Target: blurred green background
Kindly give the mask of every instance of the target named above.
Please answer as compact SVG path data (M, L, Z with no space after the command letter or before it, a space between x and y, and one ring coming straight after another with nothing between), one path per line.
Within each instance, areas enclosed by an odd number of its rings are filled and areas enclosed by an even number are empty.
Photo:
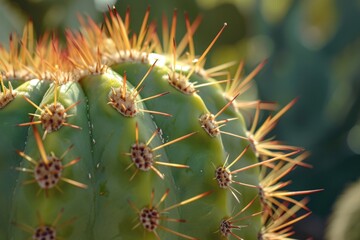
M124 14L127 7L131 8L132 29L138 29L147 6L151 6L151 18L160 23L162 14L166 14L169 20L174 9L179 9L179 36L186 31L182 13L187 11L193 21L198 14L203 16L203 21L195 35L196 51L200 55L224 23L228 22L228 27L215 45L208 58L207 65L211 66L231 60L245 60L247 73L252 70L262 59L268 59L266 66L256 78L258 93L261 100L276 101L283 106L294 98L299 96L299 101L282 119L273 133L277 138L292 145L304 147L312 153L307 162L313 165L313 169L298 168L288 177L294 180L289 189L296 190L324 188L325 191L311 195L310 207L314 214L295 226L297 232L296 237L300 239L324 239L324 230L334 202L348 184L355 181L360 175L360 29L359 25L360 7L360 0L171 0L128 0L124 1L108 0L0 0L0 40L5 46L8 42L9 32L20 32L28 19L33 19L38 35L49 29L62 38L64 28L78 29L77 13L87 14L101 23L103 12L107 10L107 6L115 4L119 12Z

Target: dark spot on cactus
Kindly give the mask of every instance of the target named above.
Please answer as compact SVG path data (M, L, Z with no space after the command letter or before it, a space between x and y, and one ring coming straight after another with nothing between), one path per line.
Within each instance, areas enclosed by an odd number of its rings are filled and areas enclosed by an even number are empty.
M172 86L179 91L185 94L189 94L188 95L195 93L196 91L194 84L191 82L189 82L187 77L179 73L175 72L172 72L174 73L168 75L168 81L170 84Z
M140 221L145 229L149 231L153 231L158 227L159 223L160 215L156 208L144 208L139 212Z
M53 227L47 226L41 226L37 228L36 228L34 233L32 237L33 240L51 240L56 239L56 231Z
M137 168L143 171L149 171L153 165L154 163L153 157L153 153L151 149L143 143L138 143L140 144L133 144L130 151L132 160L135 164Z
M218 167L215 171L215 177L218 182L220 188L228 188L230 185L232 181L232 176L230 172L228 171L223 167Z
M211 137L215 137L219 135L220 133L219 126L215 119L215 116L212 114L207 113L209 114L204 114L200 116L199 120L202 127Z
M186 221L183 219L172 219L165 217L160 217L160 215L166 213L170 210L190 203L198 200L210 194L212 192L205 192L188 199L180 202L181 203L174 204L158 211L157 208L160 204L164 202L167 197L169 193L169 189L168 188L160 199L160 200L157 204L153 204L154 190L152 191L151 198L151 202L149 206L144 208L140 210L130 201L129 202L132 208L136 210L139 218L139 222L146 230L154 233L157 239L160 239L156 231L157 228L161 229L177 236L188 239L197 239L165 227L160 225L160 221L168 221L182 223Z
M109 103L120 113L124 116L129 117L135 117L138 112L137 106L135 101L136 95L128 91L123 91L123 87L118 87L120 88L113 89L110 91L109 96L110 101Z
M35 167L34 172L35 179L40 187L43 189L48 189L53 188L57 184L60 179L62 172L62 165L61 160L57 158L52 156L48 156L48 165L43 162L39 162L37 166Z
M43 140L47 134L59 130L63 126L68 126L77 129L81 129L79 126L73 125L66 122L66 118L71 117L66 112L75 107L79 102L74 103L66 109L64 107L61 103L56 102L57 97L55 93L54 102L55 103L49 104L42 108L25 96L22 97L32 105L36 107L41 113L40 115L34 114L35 117L39 118L39 121L33 121L32 118L30 122L18 124L18 126L31 126L37 124L41 124L44 131Z
M220 232L224 237L228 237L231 232L232 225L230 221L223 219L220 224Z
M65 122L66 120L67 115L64 106L60 103L55 104L51 104L47 105L45 109L42 113L40 117L40 120L42 124L43 129L50 133L59 130Z

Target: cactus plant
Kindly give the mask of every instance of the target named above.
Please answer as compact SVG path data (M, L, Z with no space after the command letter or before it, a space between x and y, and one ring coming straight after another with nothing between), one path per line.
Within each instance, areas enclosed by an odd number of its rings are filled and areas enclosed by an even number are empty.
M354 240L360 238L360 232L358 228L359 224L359 217L360 207L358 199L360 191L360 181L358 180L346 188L342 194L335 203L333 211L329 219L326 234L326 239L332 240L335 239L345 239Z
M180 41L176 40L177 12L173 15L171 26L164 18L161 41L154 23L148 23L150 9L146 11L140 30L135 34L131 28L129 10L122 19L116 9L110 9L102 28L90 19L81 19L82 29L78 32L67 31L66 48L61 48L57 39L45 36L36 42L31 22L26 26L21 40L14 34L10 39L9 49L0 48L1 87L0 102L0 139L1 181L8 183L0 187L5 197L1 199L0 234L7 239L257 239L286 239L293 234L291 225L311 214L309 213L294 217L300 209L308 210L306 200L298 200L291 197L317 191L289 191L282 189L291 183L282 179L297 166L309 167L303 161L307 155L301 148L287 145L273 139L269 133L276 125L280 117L294 105L294 100L259 125L260 110L274 106L260 101L242 102L237 98L251 85L251 81L265 63L261 63L246 77L242 76L243 63L239 64L238 70L233 78L227 73L228 63L209 69L204 68L206 56L226 28L225 23L201 56L196 56L193 35L200 22L198 18L191 22L189 16L185 15L186 32ZM253 121L248 128L240 111L249 107L256 109Z

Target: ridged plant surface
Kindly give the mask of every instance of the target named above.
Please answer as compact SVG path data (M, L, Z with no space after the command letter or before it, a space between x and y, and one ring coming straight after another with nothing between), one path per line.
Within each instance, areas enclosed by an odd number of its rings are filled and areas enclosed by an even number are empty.
M326 238L330 240L337 239L344 239L355 240L360 238L359 223L360 225L359 217L360 209L360 205L358 199L360 192L360 181L358 180L346 188L342 194L337 200L334 207L331 217L329 219L329 223L327 227L326 234Z
M301 148L287 145L276 140L269 134L283 114L293 106L294 100L261 122L262 110L275 110L275 104L259 101L240 101L239 96L251 86L251 81L265 63L260 63L249 75L243 76L242 71L244 64L240 63L235 76L230 76L228 69L232 64L228 63L204 70L206 55L226 28L225 23L209 42L209 47L199 55L195 55L193 36L200 22L198 17L192 23L185 14L186 33L180 38L176 35L177 15L175 11L170 24L164 19L161 36L157 34L155 23L148 23L150 11L146 11L141 29L135 33L131 28L129 10L122 19L115 9L111 9L102 26L89 19L81 19L82 27L80 32L67 31L67 45L63 49L55 38L43 37L35 40L31 22L27 25L21 38L12 35L8 49L0 48L1 91L0 96L0 176L2 197L0 201L0 235L7 239L33 239L37 240L64 239L247 239L288 239L293 234L292 224L308 216L309 212L296 216L300 209L308 211L306 200L296 201L293 196L311 193L318 190L288 192L282 189L291 183L282 179L297 166L309 167L303 161L307 155ZM250 110L253 121L246 124L241 112Z

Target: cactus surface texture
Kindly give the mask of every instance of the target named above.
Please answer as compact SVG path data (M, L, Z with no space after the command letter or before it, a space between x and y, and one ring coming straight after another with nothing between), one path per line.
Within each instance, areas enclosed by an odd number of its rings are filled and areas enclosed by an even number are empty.
M54 37L46 35L36 39L31 22L26 26L22 36L11 35L9 47L0 49L1 84L0 89L0 176L2 196L0 200L0 239L30 239L39 240L62 239L84 240L147 239L262 239L290 239L293 234L292 225L311 214L306 206L307 199L294 198L317 190L287 191L283 188L291 183L283 178L297 166L308 167L303 161L309 154L298 147L290 146L274 139L270 132L276 125L280 117L294 105L295 99L262 121L262 110L276 110L274 104L257 101L240 101L238 97L251 86L251 81L265 63L260 63L249 75L243 76L243 62L233 77L228 74L229 63L207 69L204 68L207 54L226 28L225 23L209 42L208 48L197 56L193 36L200 22L199 17L193 21L185 14L186 34L178 36L176 11L170 21L164 18L160 35L155 31L160 27L149 21L150 9L146 10L140 30L135 32L131 27L129 10L121 17L115 8L110 10L101 26L90 19L81 19L81 32L67 31L66 48ZM253 108L253 121L246 124L241 112Z

